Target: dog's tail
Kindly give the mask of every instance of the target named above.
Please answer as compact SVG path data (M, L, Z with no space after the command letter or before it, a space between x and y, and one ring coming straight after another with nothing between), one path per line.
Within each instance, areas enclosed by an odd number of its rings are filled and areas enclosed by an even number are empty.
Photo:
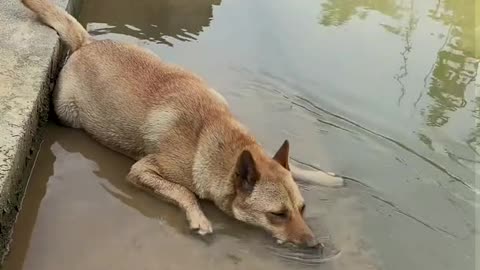
M23 4L38 15L41 20L47 25L56 30L62 40L69 46L72 51L76 50L90 42L90 36L88 33L76 19L64 10L56 6L49 0L22 0Z
M340 187L344 185L344 179L341 177L333 175L335 174L326 173L322 171L316 170L306 170L290 164L290 168L293 178L304 181L311 182L324 186L331 187Z

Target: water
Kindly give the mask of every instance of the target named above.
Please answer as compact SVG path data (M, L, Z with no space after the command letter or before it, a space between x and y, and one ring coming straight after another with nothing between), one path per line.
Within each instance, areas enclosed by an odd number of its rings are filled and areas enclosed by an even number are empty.
M248 126L267 149L274 150L286 137L291 141L294 160L348 177L347 188L329 189L302 183L301 187L308 205L307 218L319 237L327 239L342 252L335 259L322 263L322 257L278 248L265 233L229 219L207 203L206 213L213 223L215 236L203 239L190 235L183 214L175 208L130 187L123 180L131 161L98 145L81 132L50 124L32 175L26 201L17 226L13 246L5 269L214 269L422 269L431 270L475 269L475 237L480 237L474 220L480 204L476 200L480 190L478 183L480 143L480 94L475 86L480 52L474 41L476 31L474 1L436 0L399 1L395 0L297 0L175 0L107 0L101 1L85 0L80 19L99 40L107 38L136 44L151 50L165 60L179 64L201 75L228 100L235 114Z

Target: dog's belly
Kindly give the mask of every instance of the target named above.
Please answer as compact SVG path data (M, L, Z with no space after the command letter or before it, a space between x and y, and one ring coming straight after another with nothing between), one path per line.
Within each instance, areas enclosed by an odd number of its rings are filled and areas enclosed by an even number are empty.
M99 101L95 96L82 95L81 99L77 97L73 103L75 107L74 109L78 119L79 126L75 126L83 129L99 142L104 145L112 149L137 160L144 155L143 146L143 141L139 134L141 123L143 118L141 113L132 111L132 102L113 102L109 98L103 102ZM57 114L61 117L60 113L57 109ZM62 102L57 100L57 103Z
M63 123L70 126L83 129L98 141L108 147L136 159L141 158L144 154L144 143L141 133L141 128L145 121L151 105L134 93L142 89L136 89L139 79L127 71L138 67L128 65L129 54L137 54L136 50L123 49L123 54L120 58L120 51L115 44L107 42L96 42L75 52L68 60L60 74L54 94L54 105L56 113ZM142 82L148 84L147 80Z

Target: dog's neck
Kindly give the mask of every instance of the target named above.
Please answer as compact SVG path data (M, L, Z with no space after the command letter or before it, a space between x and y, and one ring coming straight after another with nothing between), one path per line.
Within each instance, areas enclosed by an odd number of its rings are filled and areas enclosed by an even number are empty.
M232 214L231 210L231 206L236 194L233 178L236 168L238 158L244 150L249 150L257 157L263 158L265 154L263 150L252 135L238 121L233 118L223 119L222 124L214 125L207 127L202 134L195 160L194 171L193 175L197 186L203 188L198 192L200 197L214 201L217 206L227 213Z

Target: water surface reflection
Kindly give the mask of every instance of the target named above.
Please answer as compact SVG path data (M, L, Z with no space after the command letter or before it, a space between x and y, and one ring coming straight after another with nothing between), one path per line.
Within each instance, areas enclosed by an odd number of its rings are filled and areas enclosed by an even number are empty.
M135 37L141 40L146 40L167 45L172 46L171 38L183 41L189 41L196 40L197 36L202 32L204 28L209 26L213 11L214 6L219 6L222 0L197 0L193 1L183 0L157 1L145 0L125 1L103 0L101 1L83 1L81 16L81 21L91 22L89 30L92 34L97 35L104 33L119 33Z

